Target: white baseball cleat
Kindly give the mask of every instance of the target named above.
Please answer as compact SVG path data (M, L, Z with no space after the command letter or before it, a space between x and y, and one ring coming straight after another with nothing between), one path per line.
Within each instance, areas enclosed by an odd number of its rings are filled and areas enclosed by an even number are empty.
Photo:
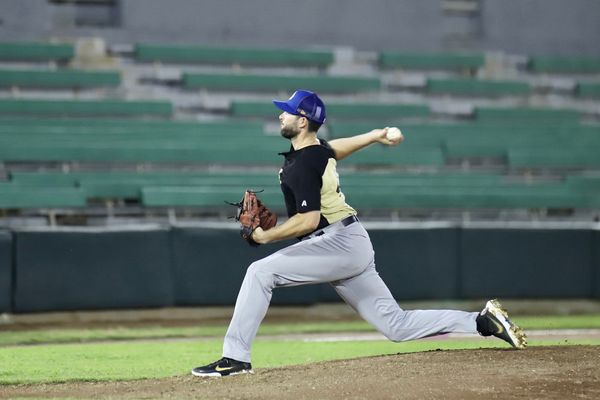
M494 336L506 341L515 348L520 349L527 347L527 337L524 331L510 320L507 313L498 300L494 299L488 301L485 307L476 319L478 332L483 336Z

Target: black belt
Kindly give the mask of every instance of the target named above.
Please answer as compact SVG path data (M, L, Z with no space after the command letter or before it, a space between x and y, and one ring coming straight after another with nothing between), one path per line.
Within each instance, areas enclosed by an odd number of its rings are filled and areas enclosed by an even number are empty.
M358 222L358 217L357 219L356 215L351 215L341 220L342 225L347 226L348 226L356 222Z
M351 215L337 222L339 222L345 227L359 221L356 215ZM309 235L310 236L320 236L324 234L325 232L326 231L322 230ZM324 228L325 229L328 227Z

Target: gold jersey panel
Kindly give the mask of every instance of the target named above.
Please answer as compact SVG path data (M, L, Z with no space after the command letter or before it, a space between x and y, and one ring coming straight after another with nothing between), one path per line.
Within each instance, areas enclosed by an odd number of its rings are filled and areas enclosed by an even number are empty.
M339 176L336 169L337 163L334 158L330 158L328 162L322 177L321 196L321 213L330 225L346 217L357 213L355 209L354 209L346 203L344 194L340 190Z

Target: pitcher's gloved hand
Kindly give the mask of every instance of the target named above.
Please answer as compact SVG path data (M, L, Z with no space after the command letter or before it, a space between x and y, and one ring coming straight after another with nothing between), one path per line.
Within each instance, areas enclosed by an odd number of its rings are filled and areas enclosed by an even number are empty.
M252 239L252 234L256 228L260 226L264 230L270 229L276 225L277 221L277 216L260 201L256 195L257 192L250 190L246 190L242 199L239 203L233 204L238 206L238 210L235 219L241 224L240 236L252 246L258 246L259 244Z

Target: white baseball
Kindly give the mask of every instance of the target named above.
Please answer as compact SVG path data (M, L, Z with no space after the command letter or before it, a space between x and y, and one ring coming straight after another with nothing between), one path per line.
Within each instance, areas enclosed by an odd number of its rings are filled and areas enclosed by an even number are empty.
M389 127L387 131L386 138L391 141L396 141L400 139L402 135L402 134L399 128L395 127Z

